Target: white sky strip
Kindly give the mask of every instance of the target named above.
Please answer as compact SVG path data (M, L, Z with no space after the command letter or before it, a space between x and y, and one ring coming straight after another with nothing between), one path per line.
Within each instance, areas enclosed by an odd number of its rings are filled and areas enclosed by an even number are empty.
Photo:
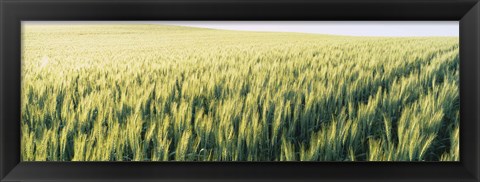
M123 24L127 23L138 24L160 24L186 26L230 30L255 31L276 32L291 32L340 35L365 36L459 36L459 21L27 21L23 24Z

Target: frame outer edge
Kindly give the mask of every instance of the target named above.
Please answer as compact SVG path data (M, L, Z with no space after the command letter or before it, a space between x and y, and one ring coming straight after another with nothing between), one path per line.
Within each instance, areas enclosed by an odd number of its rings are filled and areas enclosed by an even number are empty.
M475 13L473 17L474 21L476 21L476 25L475 30L476 28L475 37L476 35L474 43L475 42L477 49L480 45L480 1L477 0L477 2L470 11L474 11L474 13ZM473 171L470 171L475 179L475 181L479 182L480 180L480 147L478 143L475 145L476 153L476 158L475 165ZM480 90L480 50L476 50L475 58L474 58L477 63L476 72L475 71L477 80L476 87L478 93ZM475 136L477 140L477 143L480 138L480 123L479 125L480 119L480 112L476 111L476 126L475 124L476 130ZM477 108L480 108L480 97L477 92L477 99L476 104Z
M0 43L0 182L6 176L3 162L5 157L4 156L4 139L5 141L4 132L4 120L3 114L4 116L3 109L3 77L4 72L3 69L4 69L3 62L4 61L3 46L4 42L2 41ZM4 0L0 0L0 40L3 40L4 17L3 15L4 13L3 8Z
M476 35L477 49L480 45L480 1L477 0L477 2L473 8L477 11L477 13L475 17L475 19L477 22L477 30ZM475 146L477 150L477 159L476 172L475 170L473 174L477 181L480 181L480 144L475 145ZM477 124L476 133L477 143L480 137L479 131L480 133L480 112L477 112L477 120L476 124ZM477 50L477 55L476 60L478 64L477 65L477 78L479 78L480 80L480 72L479 74L480 68L480 50ZM477 108L480 108L480 97L478 97L477 100ZM480 84L478 79L477 82L477 91L480 91Z

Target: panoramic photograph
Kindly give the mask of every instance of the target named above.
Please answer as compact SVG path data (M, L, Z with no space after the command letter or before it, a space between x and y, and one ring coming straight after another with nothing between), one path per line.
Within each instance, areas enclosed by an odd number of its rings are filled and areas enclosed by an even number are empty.
M273 162L292 161L319 162L390 161L433 162L460 161L459 32L459 21L134 21L22 21L21 90L21 161L136 161L169 162L185 161L196 162Z

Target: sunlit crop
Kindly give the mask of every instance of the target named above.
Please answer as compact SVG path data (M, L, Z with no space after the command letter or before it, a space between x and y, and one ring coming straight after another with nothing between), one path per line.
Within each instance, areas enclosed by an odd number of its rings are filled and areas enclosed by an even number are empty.
M161 25L27 25L23 26L22 40L21 155L22 161L441 161L459 161L459 37L360 37L291 33L253 32L218 30Z

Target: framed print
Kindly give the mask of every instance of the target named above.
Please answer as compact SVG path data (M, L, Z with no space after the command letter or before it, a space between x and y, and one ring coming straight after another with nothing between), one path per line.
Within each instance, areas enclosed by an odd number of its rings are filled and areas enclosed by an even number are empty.
M326 1L318 0L296 1L162 1L99 0L85 1L22 1L5 0L1 2L1 72L0 107L1 135L0 176L2 181L202 181L206 180L247 181L479 181L479 53L479 5L477 0L389 1Z

